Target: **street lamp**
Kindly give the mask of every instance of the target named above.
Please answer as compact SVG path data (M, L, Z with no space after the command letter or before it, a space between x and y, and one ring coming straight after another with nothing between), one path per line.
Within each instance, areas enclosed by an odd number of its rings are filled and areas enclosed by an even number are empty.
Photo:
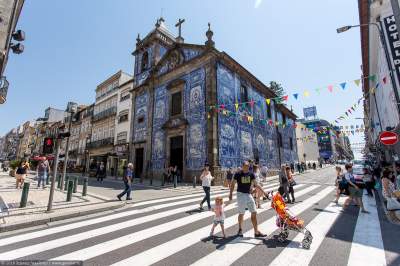
M387 47L386 40L382 30L378 23L373 22L369 22L371 23L367 23L358 25L349 25L341 27L336 30L338 34L350 30L351 28L360 27L368 27L371 25L375 27L378 30L379 34L379 38L382 46L383 46L386 59L388 67L390 74L391 81L393 86L394 94L395 94L397 110L400 117L400 97L398 93L396 81L394 80L393 69L390 59L389 53ZM376 103L376 98L374 93L375 105ZM379 115L378 114L379 121L381 125L381 123ZM382 132L382 127L381 130Z

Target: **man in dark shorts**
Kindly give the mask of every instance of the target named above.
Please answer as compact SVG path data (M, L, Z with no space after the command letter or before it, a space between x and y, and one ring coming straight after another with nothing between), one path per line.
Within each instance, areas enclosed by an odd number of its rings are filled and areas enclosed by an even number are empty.
M253 188L258 186L261 190L264 189L255 182L255 177L253 173L249 171L249 162L245 161L241 171L236 173L232 181L230 189L229 200L232 200L232 194L236 183L238 184L237 191L237 202L239 215L238 216L239 229L237 234L239 237L243 237L242 227L243 221L244 216L246 208L251 212L251 220L253 225L255 238L264 237L267 235L261 233L258 229L257 217L256 206L253 198L251 194Z

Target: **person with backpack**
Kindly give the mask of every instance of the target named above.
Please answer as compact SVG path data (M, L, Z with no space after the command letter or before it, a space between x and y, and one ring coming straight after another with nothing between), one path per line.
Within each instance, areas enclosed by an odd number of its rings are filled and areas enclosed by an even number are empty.
M121 193L117 195L118 200L120 201L123 199L121 199L126 193L126 200L132 200L131 195L130 197L131 191L131 186L133 182L133 164L131 163L129 163L123 176L123 180L125 187L125 188Z
M46 185L47 176L49 172L49 165L46 158L41 158L37 167L37 171L38 183L37 187L39 188L42 183L42 188L45 189Z

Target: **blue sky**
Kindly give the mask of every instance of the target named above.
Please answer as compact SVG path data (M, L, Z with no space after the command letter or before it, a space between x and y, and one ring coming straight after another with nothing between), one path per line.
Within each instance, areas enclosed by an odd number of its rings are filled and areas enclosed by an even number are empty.
M204 43L207 23L211 22L216 48L229 54L266 84L273 80L281 83L290 95L296 92L310 91L310 97L306 98L301 95L297 101L291 98L288 104L293 106L295 112L302 117L302 107L317 105L319 117L332 121L350 107L361 95L361 89L352 84L344 91L336 87L330 94L325 86L359 78L361 74L361 62L359 30L355 29L339 35L335 32L337 27L349 24L358 24L358 10L357 1L341 0L306 0L302 1L284 0L279 1L265 0L171 0L167 1L99 0L84 1L76 0L43 0L25 2L18 26L26 32L25 51L22 55L11 55L6 71L6 75L11 84L6 104L0 106L0 136L10 129L28 120L43 116L45 107L51 106L64 109L67 102L93 103L96 85L120 69L132 74L133 60L131 53L134 49L137 32L143 36L151 30L162 9L167 24L172 32L177 32L174 26L179 17L186 19L182 30L186 43ZM344 125L358 123L362 121L349 119ZM318 97L314 88L324 87ZM354 117L362 117L362 107L358 112ZM360 136L351 139L358 142Z

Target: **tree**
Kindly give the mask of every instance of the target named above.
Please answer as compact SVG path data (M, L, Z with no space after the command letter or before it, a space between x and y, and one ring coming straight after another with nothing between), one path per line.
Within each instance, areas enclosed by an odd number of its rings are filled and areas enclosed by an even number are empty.
M279 97L282 97L286 95L285 91L281 84L274 81L271 81L269 85L270 85L270 89Z

